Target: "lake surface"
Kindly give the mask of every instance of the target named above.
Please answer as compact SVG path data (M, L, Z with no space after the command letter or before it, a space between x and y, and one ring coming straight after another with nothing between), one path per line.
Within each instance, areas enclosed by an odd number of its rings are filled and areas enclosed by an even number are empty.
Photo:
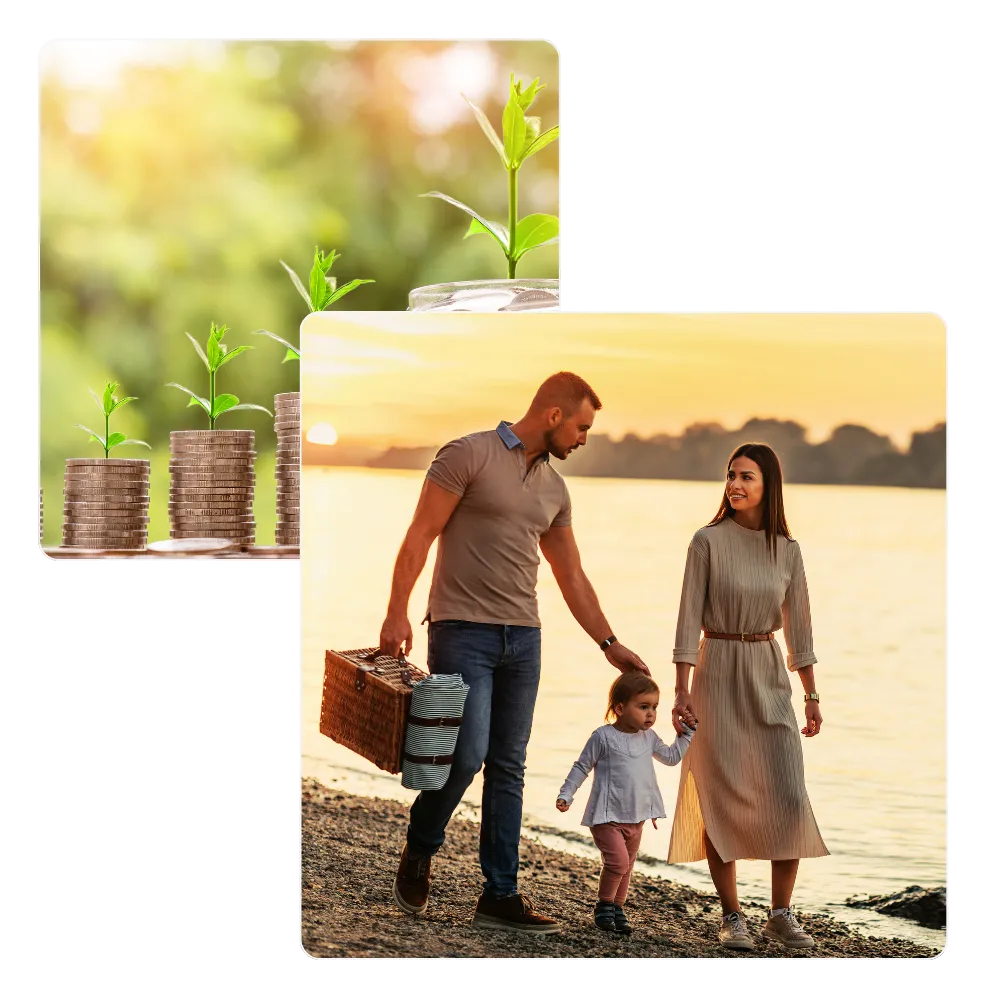
M848 895L890 892L914 884L945 885L945 492L834 486L786 486L786 511L793 536L800 541L809 584L824 724L821 736L803 742L807 787L830 857L802 861L794 898L797 907L828 912L878 934L898 935L941 947L945 936L912 923L841 906ZM361 794L412 800L398 780L318 733L324 650L376 645L387 602L393 563L416 504L423 473L407 471L303 467L303 772L333 786ZM671 655L686 548L693 532L712 518L722 494L721 483L582 478L568 478L582 562L618 638L644 658L661 687L661 713L655 729L669 741L674 670ZM543 559L537 584L543 632L542 676L527 759L524 823L590 836L579 824L590 781L565 815L555 809L556 792L593 729L601 724L613 670L572 618ZM648 870L710 890L707 863L666 866L670 818L644 830L642 852L665 862ZM410 660L426 664L426 628L421 626L434 558L434 548L409 604L415 644ZM763 900L769 897L769 863L744 861L736 867L743 896ZM672 814L680 768L656 767L668 814ZM599 857L590 845L549 835L546 843ZM474 815L482 792L478 777L467 793L469 815ZM796 715L804 719L798 681L792 677Z

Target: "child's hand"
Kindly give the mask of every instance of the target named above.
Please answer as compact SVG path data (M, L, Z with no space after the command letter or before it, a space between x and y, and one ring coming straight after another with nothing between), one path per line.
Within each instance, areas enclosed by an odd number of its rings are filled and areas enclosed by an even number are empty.
M566 812L570 807L569 803L562 799L557 799L556 808L561 812Z

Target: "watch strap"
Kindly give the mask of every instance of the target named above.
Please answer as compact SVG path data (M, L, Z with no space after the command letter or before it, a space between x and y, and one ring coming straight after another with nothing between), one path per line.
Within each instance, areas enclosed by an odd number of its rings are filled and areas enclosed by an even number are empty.
M603 651L607 649L617 641L617 639L613 634L600 643L600 649Z

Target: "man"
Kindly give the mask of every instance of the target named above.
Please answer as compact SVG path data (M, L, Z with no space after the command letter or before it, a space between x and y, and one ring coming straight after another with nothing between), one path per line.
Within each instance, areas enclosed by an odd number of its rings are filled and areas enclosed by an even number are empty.
M571 525L571 505L566 483L550 463L550 455L562 460L585 443L601 403L593 389L578 375L563 371L543 381L525 415L513 425L503 420L495 430L474 433L445 444L429 467L415 513L396 560L388 611L379 636L381 652L395 655L402 645L408 654L413 643L407 603L434 539L440 537L429 599L428 666L434 673L460 673L470 687L448 781L440 791L421 791L412 806L406 841L392 892L398 905L409 914L423 914L428 904L431 856L444 844L446 826L477 771L484 766L480 859L485 882L472 922L475 926L538 933L558 932L559 922L534 910L517 888L524 766L540 672L540 625L535 591L540 548L573 615L615 668L649 671L641 659L616 640L582 567Z

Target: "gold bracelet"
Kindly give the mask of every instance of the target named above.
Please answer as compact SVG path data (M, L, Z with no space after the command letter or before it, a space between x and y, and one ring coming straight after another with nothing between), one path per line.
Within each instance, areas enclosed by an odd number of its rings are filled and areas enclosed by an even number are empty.
M807 705L811 701L819 702L820 701L818 693L814 692L804 694L804 700Z

